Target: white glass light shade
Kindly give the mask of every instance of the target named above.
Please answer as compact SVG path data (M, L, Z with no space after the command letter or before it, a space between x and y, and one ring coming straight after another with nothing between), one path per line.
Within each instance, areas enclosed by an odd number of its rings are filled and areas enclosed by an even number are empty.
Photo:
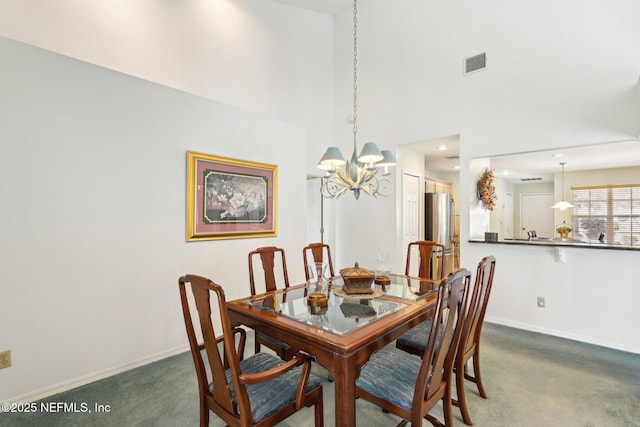
M564 210L575 207L572 204L563 200L562 200L551 207L551 208L563 210Z
M383 159L383 156L376 144L372 142L367 142L363 147L363 148L357 160L361 163L366 163L371 165Z
M338 147L329 147L319 162L317 167L324 170L334 170L338 167L343 165L346 163L342 154Z

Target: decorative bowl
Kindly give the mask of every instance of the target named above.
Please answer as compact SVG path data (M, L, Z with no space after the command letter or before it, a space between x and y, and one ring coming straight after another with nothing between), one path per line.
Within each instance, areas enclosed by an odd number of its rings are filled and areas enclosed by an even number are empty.
M310 294L307 298L308 304L309 306L320 307L327 307L328 305L328 296L325 294L319 292L315 292Z

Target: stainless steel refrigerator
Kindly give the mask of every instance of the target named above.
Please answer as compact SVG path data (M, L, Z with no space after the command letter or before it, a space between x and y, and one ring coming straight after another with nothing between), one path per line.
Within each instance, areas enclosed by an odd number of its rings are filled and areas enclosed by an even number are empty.
M452 271L454 266L454 248L455 226L455 203L451 194L443 193L425 193L425 240L434 241L443 245L445 249L443 255L440 250L434 253L434 258L445 256L445 275ZM434 271L433 268L439 265L439 259L434 261L432 258L432 264L433 277L438 277L438 272Z

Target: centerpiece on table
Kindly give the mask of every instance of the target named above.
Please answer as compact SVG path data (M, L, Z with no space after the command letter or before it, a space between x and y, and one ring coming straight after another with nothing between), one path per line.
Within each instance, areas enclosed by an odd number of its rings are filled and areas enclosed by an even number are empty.
M342 289L347 295L362 294L372 294L373 292L372 286L375 276L373 272L364 268L360 268L357 261L354 266L355 267L341 269L340 273L343 279L344 284Z

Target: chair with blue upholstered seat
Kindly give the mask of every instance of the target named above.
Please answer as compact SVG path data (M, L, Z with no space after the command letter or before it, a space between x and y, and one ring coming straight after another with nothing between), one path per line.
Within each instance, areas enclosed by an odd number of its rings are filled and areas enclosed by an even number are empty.
M478 389L480 396L486 399L487 395L482 380L480 366L480 337L485 315L492 286L496 262L494 256L487 256L481 260L478 266L476 276L476 286L478 290L471 301L470 307L474 309L468 316L461 340L455 362L454 367L456 378L457 400L453 401L454 405L459 406L466 424L472 425L466 402L464 383L465 379L475 383ZM467 370L467 362L471 357L473 361L473 375Z
M260 247L255 250L250 252L248 256L250 287L251 295L254 296L258 293L256 285L260 282L265 292L273 291L279 288L289 288L289 281L286 262L285 250L274 246L268 246L266 247ZM277 353L279 357L285 360L289 360L297 353L296 349L285 343L264 333L256 331L254 343L254 349L255 353L260 352L261 345L265 345ZM262 267L264 275L260 276L254 273L258 258Z
M426 347L421 357L388 346L373 355L363 368L356 382L356 396L369 401L379 406L384 410L403 418L401 426L409 422L418 427L424 418L437 426L444 425L428 412L442 399L445 425L452 426L453 421L451 395L451 376L457 347L462 330L468 295L466 291L469 285L471 273L465 269L458 269L441 280L432 324L439 328L432 328L429 333Z
M193 275L185 275L178 280L184 318L191 351L197 373L200 407L200 427L209 426L209 411L213 411L229 426L273 426L306 406L314 406L315 427L323 426L323 399L321 382L318 377L310 373L311 363L309 356L299 354L289 361L285 361L271 354L259 353L242 360L241 356L244 349L244 330L232 327L229 319L223 288L208 279ZM213 324L221 325L221 336L217 336ZM204 342L200 344L195 333L198 327ZM209 365L207 370L202 353L203 348ZM240 340L236 343L236 333L240 333ZM218 315L217 321L212 321L212 315ZM190 287L192 298L187 295Z
M475 383L481 397L488 398L482 380L480 366L480 339L482 327L491 290L495 269L496 259L492 256L486 256L478 264L475 281L462 332L454 366L454 371L456 375L456 383L457 399L453 400L453 404L459 407L464 421L467 425L472 425L471 419L466 402L466 397L464 383L465 379ZM426 321L404 334L396 340L396 347L403 350L416 355L423 355L431 327L431 321ZM468 371L467 362L473 357L473 375Z

